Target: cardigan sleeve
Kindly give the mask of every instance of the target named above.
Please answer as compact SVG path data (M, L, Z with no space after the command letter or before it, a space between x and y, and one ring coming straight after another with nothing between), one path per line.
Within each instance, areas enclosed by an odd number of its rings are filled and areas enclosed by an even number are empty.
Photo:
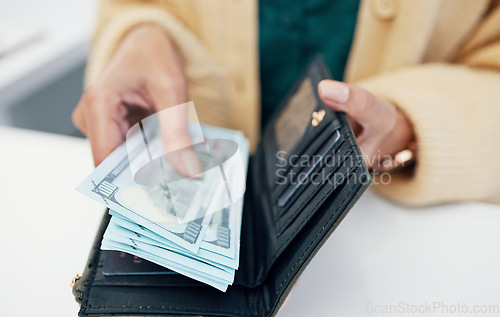
M375 177L375 189L384 196L399 203L410 205L423 205L465 200L473 200L500 203L500 5L495 5L458 53L453 63L426 64L413 66L374 77L358 84L374 94L384 97L394 102L407 116L413 125L417 141L417 163L414 169L390 173L390 181L385 177Z
M85 86L89 86L101 73L113 55L121 41L132 28L140 24L149 23L159 25L165 30L168 30L169 36L173 37L180 36L192 37L188 29L169 12L162 9L157 1L105 0L99 1L97 22L94 32L90 54L86 71L85 82Z
M101 0L99 3L98 16L85 77L85 87L89 86L101 73L113 55L122 40L131 29L141 24L153 24L163 29L179 50L184 66L186 74L190 82L204 81L216 77L216 82L221 82L222 71L212 60L206 47L196 35L196 30L195 18L188 18L194 15L191 1L167 0Z
M358 84L369 91L392 101L405 113L413 125L417 141L417 164L413 170L391 173L389 182L387 175L375 178L375 189L383 195L397 202L410 205L422 205L463 200L477 200L495 202L500 202L500 73L492 70L476 70L467 66L443 64L432 64L413 67L373 78Z
M223 69L215 62L202 40L197 36L196 11L192 1L182 0L99 0L98 16L85 76L85 87L89 87L103 71L114 54L120 43L130 30L139 25L146 24L153 24L163 30L178 49L181 58L188 83L188 93L191 99L205 106L197 108L198 118L205 123L226 126L227 122L226 114L224 110L228 103L227 88L225 84L225 74Z

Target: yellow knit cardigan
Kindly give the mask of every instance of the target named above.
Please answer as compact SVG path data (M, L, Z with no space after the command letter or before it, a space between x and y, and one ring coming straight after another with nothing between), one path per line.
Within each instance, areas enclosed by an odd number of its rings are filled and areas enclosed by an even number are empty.
M394 173L390 184L374 186L381 194L397 202L412 205L421 205L461 200L478 200L500 203L500 0L362 0L357 22L354 41L347 65L346 80L394 102L406 113L414 127L418 144L418 162L413 174ZM101 0L97 25L86 76L86 84L90 86L103 70L120 41L132 27L144 23L153 23L164 29L180 49L189 83L190 100L194 100L200 120L207 123L242 130L251 141L253 149L259 138L260 106L258 71L257 0ZM317 30L323 33L327 42L330 30Z

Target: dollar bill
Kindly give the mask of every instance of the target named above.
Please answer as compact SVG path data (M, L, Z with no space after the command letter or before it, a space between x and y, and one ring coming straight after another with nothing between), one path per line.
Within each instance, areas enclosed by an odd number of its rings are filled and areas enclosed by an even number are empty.
M171 270L211 286L224 292L225 292L230 284L217 279L213 276L202 271L198 271L187 266L181 264L169 259L170 257L165 257L165 256L159 247L158 250L152 250L153 253L146 252L128 244L121 243L110 240L104 240L101 246L101 250L112 250L125 252L147 260L151 262L165 267Z
M112 239L117 235L128 237L150 244L160 246L178 253L193 257L201 261L204 261L211 264L230 271L238 268L239 262L234 258L229 258L213 252L205 250L201 247L197 253L192 253L174 244L144 227L140 226L118 216L113 216L108 227L107 232L110 231L108 236Z
M210 222L209 214L206 218L203 209L198 208L196 218L186 223L180 223L176 213L172 209L170 203L164 204L159 201L168 202L168 198L159 198L162 189L157 187L143 186L135 182L129 168L129 158L127 154L126 147L123 145L118 148L102 163L95 170L77 189L91 198L103 204L138 224L144 226L188 250L197 252L207 227ZM195 190L194 197L203 198ZM195 201L194 207L201 205ZM182 195L180 190L175 194Z
M240 238L243 203L249 154L249 143L241 132L222 128L198 125L191 129L195 151L200 159L203 169L202 177L186 177L179 174L169 163L166 155L161 155L163 146L156 118L145 118L138 126L134 126L135 132L127 134L127 142L121 145L100 164L76 189L108 207L112 216L101 245L102 250L112 250L125 252L145 259L224 291L232 284L239 261ZM155 124L143 127L146 122Z
M217 263L203 260L196 256L196 254L181 253L167 248L163 245L146 239L132 236L127 236L125 232L120 232L121 229L115 226L111 225L106 232L104 237L103 244L105 245L111 241L128 245L135 249L154 254L166 260L172 261L181 266L192 269L197 272L202 272L213 279L223 281L228 283L232 283L234 276L234 270L223 266Z
M143 185L136 182L130 168L130 164L137 158L141 158L141 151L127 150L126 144L122 144L95 169L77 188L81 192L134 222L145 227L185 249L196 253L202 243L207 229L211 222L213 212L207 213L208 203L215 204L217 200L210 199L217 196L205 191L214 189L210 184L217 176L217 168L204 173L202 179L180 179L175 182L175 186L167 186L163 184L152 186ZM228 130L205 126L203 130L207 138L228 138L235 141L238 145L241 157L247 159L248 155L248 141L239 133L232 133ZM226 233L231 231L223 232L224 228L229 229L228 225L237 225L236 221L231 223L227 222L221 222L220 232L217 226L220 237L213 249L234 257L234 249ZM168 173L175 173L168 163L164 162ZM159 142L159 136L149 142ZM225 236L227 243L222 242ZM217 184L224 183L218 180Z

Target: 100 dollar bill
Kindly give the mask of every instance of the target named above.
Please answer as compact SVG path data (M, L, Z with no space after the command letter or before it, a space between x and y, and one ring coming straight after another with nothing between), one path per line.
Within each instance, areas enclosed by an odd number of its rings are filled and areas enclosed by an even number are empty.
M241 222L241 214L242 204L237 202L225 211L216 214L216 218L212 222L213 213L207 213L205 202L217 196L211 196L207 189L212 188L213 177L204 177L198 180L189 180L189 186L184 187L178 186L165 188L161 186L146 186L135 182L130 165L143 156L140 148L136 151L128 149L125 143L120 146L97 167L76 189L93 199L103 204L130 221L146 228L186 250L196 253L203 243L205 249L232 258L236 258L239 248L239 233ZM206 138L233 140L238 146L238 154L242 158L245 171L248 163L248 142L240 132L231 130L207 126L202 126L203 133ZM183 203L182 210L188 210L180 216L168 201L174 199ZM148 143L160 142L158 135ZM239 176L236 181L245 182L244 175L242 180ZM204 241L207 229L209 233ZM174 171L169 169L169 174Z

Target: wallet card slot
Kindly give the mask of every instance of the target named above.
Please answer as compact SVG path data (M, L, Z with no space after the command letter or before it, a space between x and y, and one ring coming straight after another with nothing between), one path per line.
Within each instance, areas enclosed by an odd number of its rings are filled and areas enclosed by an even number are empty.
M331 151L333 147L340 139L340 133L337 129L332 137L328 140L322 146L313 156L307 165L300 170L296 179L293 183L288 185L284 191L279 197L277 201L278 207L284 207L290 199L297 191L301 185L305 183L312 173L324 159L327 154Z
M293 204L286 214L283 215L278 222L278 232L280 236L289 229L292 224L299 218L307 217L313 214L318 208L321 202L325 200L330 195L334 194L335 190L342 186L346 178L357 167L352 157L347 154L347 158L344 157L340 167L334 171L324 180L323 184L315 186L311 186L308 190L303 193L304 197Z
M328 188L323 188L321 192L310 202L306 212L295 214L293 216L290 220L283 224L279 238L279 242L280 246L278 254L284 250L294 238L294 237L298 235L307 223L315 214L320 208L323 208L326 201L330 201L338 209L341 204L350 193L358 187L358 182L353 178L357 176L357 171L360 167L352 167L347 174L343 176L341 181L338 181L335 185Z
M206 285L193 279L192 279L180 274L169 274L161 275L163 274L140 275L105 276L102 271L102 267L96 267L96 275L94 281L94 286L132 287L206 287Z
M305 145L298 151L289 156L289 159L284 162L284 158L280 157L276 159L274 168L275 172L275 179L272 194L273 201L278 201L288 187L288 182L292 182L296 180L294 176L299 174L304 168L310 165L310 159L318 155L322 147L334 138L336 137L336 132L340 133L340 137L339 141L344 139L345 135L341 128L338 120L334 120L331 125L322 130L317 130L314 135L309 135L307 139L304 140ZM336 150L339 146L341 142L337 142L333 146L332 150Z
M167 287L188 286L193 287L204 286L204 284L195 280L174 272L170 274L136 274L114 275L106 275L103 270L106 259L105 253L101 251L99 257L96 268L96 273L93 284L96 286L122 286L126 287L130 286L141 287L154 286Z
M349 140L343 140L337 141L336 148L326 155L311 173L307 173L307 178L299 183L293 180L289 186L298 186L292 194L287 200L285 204L283 205L276 204L274 207L280 219L285 214L308 187L312 187L320 185L318 179L321 174L324 178L328 177L330 173L334 172L342 163L343 161L350 153L352 145ZM282 195L286 193L285 191Z
M322 122L317 126L309 125L300 140L286 156L290 158L289 160L292 165L296 164L302 153L306 153L308 149L311 150L311 144L315 144L314 140L321 136L324 138L328 137L329 131L335 130L341 126L337 124L338 121L334 111L328 109L328 111L319 106L315 111L325 110L326 114ZM323 142L316 142L316 145L319 147ZM299 154L296 157L291 157L295 154Z
M315 215L304 220L302 228L296 235L289 235L282 245L283 251L278 261L284 261L287 268L275 275L275 293L278 295L286 291L298 277L308 263L346 215L352 206L371 183L371 179L368 175L364 166L360 166L348 176L346 183L337 194L329 196L322 204L318 211Z

